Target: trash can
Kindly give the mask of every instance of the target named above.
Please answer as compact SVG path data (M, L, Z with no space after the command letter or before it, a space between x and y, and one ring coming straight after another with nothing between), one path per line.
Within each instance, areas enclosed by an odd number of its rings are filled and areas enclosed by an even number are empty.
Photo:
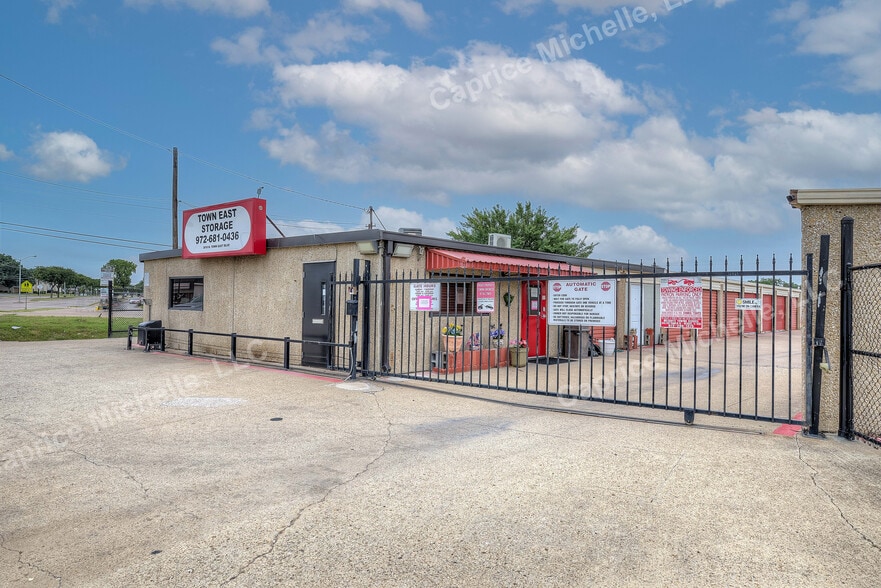
M576 358L583 357L581 346L581 332L578 327L563 327L563 338L562 353L563 357L572 358Z
M603 355L614 355L616 348L616 344L615 339L606 339L602 341L602 351Z
M162 320L152 320L139 323L138 326L138 345L145 346L159 345L161 342L163 333L161 330L162 324Z

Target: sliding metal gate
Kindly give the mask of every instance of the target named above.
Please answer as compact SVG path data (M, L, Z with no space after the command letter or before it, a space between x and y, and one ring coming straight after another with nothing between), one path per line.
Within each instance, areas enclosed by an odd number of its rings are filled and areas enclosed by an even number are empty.
M650 266L648 273L622 275L599 265L582 268L583 272L545 271L523 274L523 268L498 268L490 275L458 270L454 273L371 275L369 271L339 277L334 286L338 316L345 316L347 309L358 307L358 320L337 335L358 341L356 371L362 376L391 376L556 397L563 402L577 399L681 411L750 419L803 424L805 407L803 338L802 324L811 307L801 304L801 281L807 272L795 269L790 255L787 268L779 269L774 258L769 269L745 267L742 257L735 268L726 259L720 268L710 264L700 272L696 261L693 269ZM546 294L561 278L569 282L606 280L618 285L617 303L627 306L628 325L593 327L549 324L544 306ZM703 288L701 328L661 328L661 282L670 278L698 284ZM523 366L518 365L520 353L511 350L512 342L525 344L528 358ZM461 328L462 337L449 342L443 331L453 325ZM440 304L432 307L431 297L438 296ZM348 363L341 356L338 366Z

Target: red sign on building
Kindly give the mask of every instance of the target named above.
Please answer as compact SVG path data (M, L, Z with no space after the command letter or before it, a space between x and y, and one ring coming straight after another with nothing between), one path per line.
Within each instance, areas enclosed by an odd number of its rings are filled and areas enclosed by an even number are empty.
M188 210L183 212L183 258L195 258L250 255L262 255L266 253L266 199L253 198Z

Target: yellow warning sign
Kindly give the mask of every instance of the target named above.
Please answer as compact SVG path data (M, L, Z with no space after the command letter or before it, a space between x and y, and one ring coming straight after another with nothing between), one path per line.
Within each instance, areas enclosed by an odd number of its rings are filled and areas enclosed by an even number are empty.
M20 293L25 293L32 294L33 292L33 285L30 281L26 280L21 283L20 288Z

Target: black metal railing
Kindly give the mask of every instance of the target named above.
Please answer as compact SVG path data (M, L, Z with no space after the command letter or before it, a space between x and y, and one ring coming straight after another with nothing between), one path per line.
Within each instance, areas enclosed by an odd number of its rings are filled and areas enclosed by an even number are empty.
M568 400L580 399L777 422L803 423L805 409L802 322L807 310L801 305L801 282L807 271L794 269L791 255L786 268L778 268L774 258L769 269L746 267L742 258L733 268L726 259L719 268L711 261L703 268L670 267L646 266L625 275L605 265L537 270L533 274L521 267L427 273L412 272L338 279L339 291L357 288L362 335L359 371L366 375L385 375L550 396ZM617 303L625 305L636 333L623 326L587 326L552 324L546 320L548 291L561 281L606 281L617 285ZM699 283L703 289L700 328L662 328L660 281L679 277ZM514 367L516 353L509 350L511 340L528 342L528 359L525 365ZM463 334L448 350L444 330L454 324ZM755 299L750 311L737 308L737 299ZM506 332L500 341L489 336L501 328ZM480 297L479 287L492 294Z
M217 352L219 345L203 343L201 351L196 352L196 337L219 338L228 342L223 347L228 351L228 361L275 365L287 370L292 368L292 346L301 346L305 344L318 345L338 352L333 355L336 361L323 366L327 369L348 371L355 377L354 345L350 343L340 343L299 339L288 337L277 337L192 330L145 326L128 326L127 350L132 350L133 338L137 333L138 344L143 345L145 353L153 347L166 352L168 333L175 333L185 335L185 353L190 356L199 355L211 357L222 356ZM262 347L256 351L253 345L247 345L243 353L239 345L239 341L264 342L277 343L281 353L268 350Z

